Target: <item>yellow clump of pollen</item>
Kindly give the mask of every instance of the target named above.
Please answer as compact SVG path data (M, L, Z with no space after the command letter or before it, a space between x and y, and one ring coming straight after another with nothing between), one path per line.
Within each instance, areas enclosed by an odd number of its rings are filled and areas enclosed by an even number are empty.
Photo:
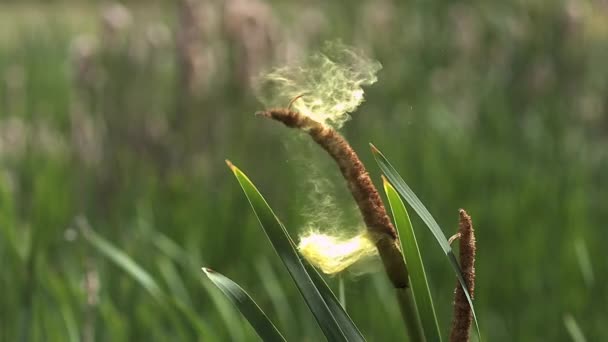
M382 67L378 61L372 60L340 43L326 43L322 51L311 56L297 64L278 68L263 76L259 82L258 97L267 107L283 107L292 100L297 98L292 105L293 109L320 123L339 128L350 118L349 113L354 111L363 101L363 85L371 85L377 81L377 73Z
M313 231L312 231L300 237L298 248L303 257L313 265L326 274L333 275L339 273L361 260L377 255L377 249L369 233L365 231L351 238L343 238Z

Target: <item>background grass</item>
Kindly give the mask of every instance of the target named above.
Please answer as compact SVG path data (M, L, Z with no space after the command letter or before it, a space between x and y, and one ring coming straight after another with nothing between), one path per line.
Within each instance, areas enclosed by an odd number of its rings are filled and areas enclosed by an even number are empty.
M200 328L187 317L195 314L213 339L253 339L255 334L232 307L201 277L200 266L211 266L245 287L289 340L318 340L321 334L264 237L247 202L223 161L228 157L247 172L293 235L319 212L332 216L314 219L354 227L361 222L332 162L315 146L279 125L252 116L261 106L255 99L251 79L263 69L312 52L325 40L340 38L369 52L383 64L378 83L367 90L366 100L343 131L379 183L379 174L367 145L371 140L385 153L444 228L457 230L458 208L463 207L473 216L478 242L476 307L486 341L570 340L563 317L573 317L589 341L607 339L605 310L607 262L602 249L608 216L606 193L608 106L608 10L601 2L549 1L465 2L370 1L267 1L198 1L196 15L173 2L125 2L125 8L82 1L4 1L0 6L0 255L0 339L8 341L123 340L197 340ZM346 278L346 295L348 311L369 341L406 338L392 293L383 273ZM146 270L166 293L185 304L179 312L155 300L137 281L85 242L76 227L79 218ZM455 278L420 220L412 217L428 272L443 334L447 335ZM329 195L334 199L335 210L314 206Z

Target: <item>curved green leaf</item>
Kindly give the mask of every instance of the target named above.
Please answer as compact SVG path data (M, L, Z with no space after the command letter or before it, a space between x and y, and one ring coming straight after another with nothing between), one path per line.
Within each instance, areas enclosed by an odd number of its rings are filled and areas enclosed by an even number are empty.
M329 288L315 269L307 263L303 264L287 231L257 189L245 174L227 160L227 163L233 172L250 203L263 229L275 250L284 264L313 314L326 337L331 341L364 341L363 336L346 313Z
M571 314L566 314L563 316L564 324L573 342L586 342L587 340L576 320Z
M78 225L85 239L102 254L123 270L128 274L145 289L149 292L152 297L161 305L165 307L169 310L175 310L184 315L202 340L211 340L215 338L214 334L204 322L200 321L193 309L177 298L168 296L161 288L158 283L148 272L125 253L97 233L84 221L79 221ZM171 313L168 316L173 320L179 321L179 317Z
M380 168L384 174L397 191L407 202L421 218L430 230L443 250L455 273L459 282L462 287L470 305L478 337L481 342L481 336L477 318L472 301L463 277L462 272L454 254L444 234L434 218L399 174L382 153L372 144L370 144L374 157Z
M393 186L383 177L384 187L393 215L399 236L402 251L408 268L411 285L423 330L427 341L441 341L441 336L437 319L426 275L414 231L413 230L410 219L404 204Z
M252 326L263 341L285 341L284 338L266 315L249 295L237 284L228 278L208 268L202 268L203 271L207 276L239 310Z
M158 284L150 274L137 264L137 263L121 250L117 248L108 241L96 233L87 225L81 224L80 228L86 240L90 242L96 249L120 267L130 275L160 303L164 303L166 298Z

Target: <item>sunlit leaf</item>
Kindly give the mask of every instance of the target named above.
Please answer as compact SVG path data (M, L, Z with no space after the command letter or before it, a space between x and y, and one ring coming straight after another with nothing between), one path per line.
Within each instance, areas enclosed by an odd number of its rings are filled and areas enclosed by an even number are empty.
M393 215L399 236L401 246L408 269L411 285L423 330L427 341L441 341L441 336L437 319L426 275L417 242L410 220L409 216L403 202L394 188L384 177L384 187Z
M566 314L563 318L565 326L573 342L585 342L587 341L582 331L575 318L570 314Z
M275 250L284 264L313 314L326 337L331 341L364 341L363 337L337 300L335 296L315 269L307 263L303 264L287 231L257 189L244 173L228 161L230 167L246 195L263 229Z

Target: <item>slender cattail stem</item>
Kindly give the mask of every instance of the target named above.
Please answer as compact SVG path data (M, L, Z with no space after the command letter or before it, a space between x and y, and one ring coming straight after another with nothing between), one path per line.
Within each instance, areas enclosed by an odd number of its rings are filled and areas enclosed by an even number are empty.
M384 205L363 164L347 141L334 129L318 122L300 113L286 109L272 109L256 113L258 115L274 119L292 128L298 128L308 133L336 162L360 211L368 229L377 238L376 245L389 279L394 287L398 292L398 299L412 340L421 341L423 335L418 324L416 315L411 315L416 309L414 303L411 299L408 274L402 253L398 246L397 234L388 216Z
M459 235L460 249L459 253L460 261L460 265L463 273L463 277L472 299L474 297L475 277L475 270L474 266L476 249L476 242L472 222L470 217L465 210L460 209ZM472 322L472 312L464 292L458 280L455 288L454 313L450 338L450 342L464 342L469 341L469 333Z

